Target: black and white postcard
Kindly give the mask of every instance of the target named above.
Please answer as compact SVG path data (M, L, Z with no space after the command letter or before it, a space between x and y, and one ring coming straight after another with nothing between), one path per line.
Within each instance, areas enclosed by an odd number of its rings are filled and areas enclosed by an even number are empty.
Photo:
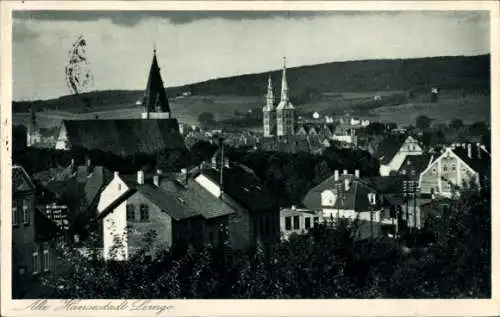
M495 1L405 2L278 2L210 1L188 2L113 1L7 1L1 3L1 136L2 316L212 316L221 315L318 316L500 315L498 292L499 192L494 180L500 177L495 156L499 150L499 6Z

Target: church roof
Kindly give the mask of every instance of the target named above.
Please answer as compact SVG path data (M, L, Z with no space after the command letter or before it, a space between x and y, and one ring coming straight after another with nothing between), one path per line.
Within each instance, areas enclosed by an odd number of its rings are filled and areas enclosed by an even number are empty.
M158 110L161 112L170 112L170 108L163 81L160 72L160 68L158 64L155 51L152 62L149 74L147 85L142 103L146 112L158 112Z
M179 131L178 123L176 119L141 119L97 120L88 119L90 120L63 120L63 126L66 130L67 138L70 147L78 147L90 150L100 150L113 153L117 155L126 156L141 153L153 153L160 150L167 149L185 148L184 141Z

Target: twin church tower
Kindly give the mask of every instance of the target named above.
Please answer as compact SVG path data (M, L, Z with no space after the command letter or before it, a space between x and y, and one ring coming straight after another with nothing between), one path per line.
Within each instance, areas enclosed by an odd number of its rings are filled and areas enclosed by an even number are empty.
M266 99L266 104L263 109L263 123L264 137L269 137L278 136L278 137L294 135L295 133L295 126L294 107L290 101L286 75L286 59L284 56L283 61L282 79L281 92L281 98L279 103L275 109L274 96L271 77L269 75Z

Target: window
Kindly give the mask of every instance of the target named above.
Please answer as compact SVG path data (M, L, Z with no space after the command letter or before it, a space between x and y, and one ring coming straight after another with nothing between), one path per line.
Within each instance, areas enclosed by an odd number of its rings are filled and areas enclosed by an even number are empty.
M29 224L30 222L29 205L29 200L26 200L26 199L22 201L23 217L23 223L25 224Z
M294 228L295 230L300 229L300 217L298 216L294 216L293 218L293 222Z
M39 261L38 248L35 248L32 255L32 272L33 274L37 274L39 271Z
M452 171L456 171L456 166L454 163L452 166Z
M306 217L305 220L305 228L308 229L311 227L311 219L310 217Z
M149 221L149 206L144 204L141 204L140 209L140 217L141 221Z
M292 217L285 217L285 228L286 230L290 230L292 229L291 218Z
M443 166L443 170L445 173L448 169L446 165Z
M209 234L210 243L213 245L214 245L214 236L212 231L210 231Z
M14 200L12 203L12 224L14 225L18 225L19 223L17 208L17 204Z
M127 204L126 208L127 210L127 221L134 221L135 219L135 206L133 205Z
M50 257L49 248L47 244L45 246L44 244L43 255L43 262L44 270L45 272L49 271L50 267Z
M432 174L435 175L436 174L436 170L434 167L432 170Z

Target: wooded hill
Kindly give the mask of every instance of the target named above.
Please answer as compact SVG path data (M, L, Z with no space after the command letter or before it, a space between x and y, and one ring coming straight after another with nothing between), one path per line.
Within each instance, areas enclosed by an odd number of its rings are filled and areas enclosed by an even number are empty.
M378 92L383 91L428 92L431 87L437 87L442 90L488 94L490 90L490 54L474 56L437 57L410 59L376 60L337 62L290 68L288 72L288 81L293 99L300 103L309 101L315 97L327 94L347 92ZM238 96L263 96L267 88L267 77L271 75L275 83L275 88L278 92L281 75L281 69L268 72L215 79L183 86L167 88L167 94L172 99L187 91L191 92L193 99L197 96L221 96L225 95ZM55 99L40 101L31 101L13 102L13 112L26 112L30 105L37 111L44 109L52 109L76 111L87 108L98 109L116 108L118 106L134 107L136 102L142 98L143 90L131 91L98 91L76 96L65 96Z

